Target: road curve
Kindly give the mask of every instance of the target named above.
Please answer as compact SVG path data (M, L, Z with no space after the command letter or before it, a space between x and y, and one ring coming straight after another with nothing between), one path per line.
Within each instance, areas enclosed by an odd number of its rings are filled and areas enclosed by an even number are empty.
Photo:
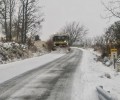
M1 84L0 85L0 100L71 100L71 93L73 77L74 74L76 69L77 68L81 58L82 58L82 51L81 51L78 49L73 49L72 51L64 56L44 65L39 67L39 68L34 69L27 72L11 79Z

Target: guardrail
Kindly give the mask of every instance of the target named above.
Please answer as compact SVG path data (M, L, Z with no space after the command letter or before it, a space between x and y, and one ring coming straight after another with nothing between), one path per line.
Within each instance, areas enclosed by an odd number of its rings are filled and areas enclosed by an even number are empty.
M104 90L102 86L98 86L100 87L96 87L98 94L99 100L118 100L116 99L111 95L109 91L108 92Z

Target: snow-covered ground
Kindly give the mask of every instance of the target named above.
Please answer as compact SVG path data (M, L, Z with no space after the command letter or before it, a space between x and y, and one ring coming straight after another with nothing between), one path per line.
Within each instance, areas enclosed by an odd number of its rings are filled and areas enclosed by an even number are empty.
M51 54L46 54L42 56L36 57L31 58L23 60L10 63L6 64L4 64L0 65L0 83L1 83L16 76L28 71L41 66L54 60L64 55L65 54L59 54L49 53Z
M90 50L86 50L82 49L83 53L83 56L82 61L79 66L75 75L73 86L72 100L98 100L97 92L96 91L96 87L99 86L103 86L103 87L106 91L110 91L110 93L115 97L119 99L117 100L120 100L120 75L119 75L120 73L118 73L114 70L112 66L111 67L107 67L100 62L97 62L93 59L96 58L96 55L100 55L100 54L89 49ZM110 74L111 78L107 78L106 75L107 75Z
M83 52L82 60L79 65L78 69L77 69L75 74L74 77L73 85L72 90L71 100L98 100L97 92L96 90L96 86L100 86L102 85L106 91L110 91L111 94L118 98L118 100L120 100L120 85L119 87L120 81L120 73L117 73L112 67L108 67L104 66L101 62L96 62L94 59L98 53L96 53L91 50L87 50L81 49ZM27 71L38 67L54 60L64 55L64 54L51 53L39 57L29 58L31 59L26 59L22 61L12 62L12 63L0 65L0 83L1 83L11 78L23 73ZM110 74L111 78L108 78L104 75L109 74Z

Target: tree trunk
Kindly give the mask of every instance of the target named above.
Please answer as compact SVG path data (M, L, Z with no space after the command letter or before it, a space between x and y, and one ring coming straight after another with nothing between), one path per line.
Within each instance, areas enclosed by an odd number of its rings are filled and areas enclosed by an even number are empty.
M5 3L5 19L4 20L5 20L5 34L6 34L6 41L8 41L8 30L7 30L7 15L6 14L7 13L7 7ZM6 3L6 2L5 2Z
M22 23L22 27L21 38L21 42L24 43L24 33L25 23L24 25L25 21L25 5L23 0L23 17L22 15L23 18Z
M11 31L12 25L12 5L11 0L10 1L10 28L9 37L9 41L13 40L12 39Z
M25 14L25 28L24 39L24 43L26 43L26 39L27 29L27 23L28 17L27 19L28 15L27 17L28 4L28 0L26 1Z

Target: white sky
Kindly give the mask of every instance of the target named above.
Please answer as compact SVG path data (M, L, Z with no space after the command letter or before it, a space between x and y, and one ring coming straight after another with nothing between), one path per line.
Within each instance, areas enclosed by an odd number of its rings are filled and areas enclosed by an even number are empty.
M41 38L44 40L47 39L49 35L57 32L67 23L74 21L79 22L85 26L89 29L89 36L92 37L98 35L103 34L106 27L112 23L113 23L114 19L112 19L109 23L107 19L105 19L101 18L101 14L103 16L105 13L103 5L101 4L101 0L41 0L41 5L43 6L42 11L44 12L45 16L45 22L43 22L42 34ZM102 0L105 1L107 1L106 0ZM110 0L107 0L108 1Z

